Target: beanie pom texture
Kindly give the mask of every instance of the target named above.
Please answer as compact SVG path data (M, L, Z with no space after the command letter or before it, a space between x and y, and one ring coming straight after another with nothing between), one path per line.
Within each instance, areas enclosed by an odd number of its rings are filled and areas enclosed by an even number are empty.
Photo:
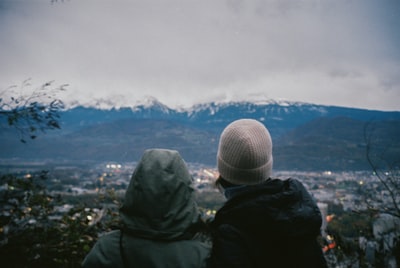
M239 185L251 185L260 183L269 178L272 172L273 159L272 154L272 142L270 134L266 127L257 120L249 119L241 119L233 122L225 128L220 137L217 156L217 165L220 175L228 182Z

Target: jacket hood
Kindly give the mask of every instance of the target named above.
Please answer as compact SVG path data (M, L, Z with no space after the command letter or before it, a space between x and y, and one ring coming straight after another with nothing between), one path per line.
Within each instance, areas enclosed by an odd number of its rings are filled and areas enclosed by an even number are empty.
M264 183L257 185L239 188L220 210L217 214L214 223L217 225L227 223L234 225L250 232L254 232L259 236L276 237L280 238L285 237L299 238L309 236L314 236L320 234L320 229L322 222L321 212L315 202L301 183L294 179L283 180L275 179L269 179Z
M185 163L177 151L162 149L151 149L145 151L134 172L126 192L124 203L120 210L121 218L125 228L129 232L138 237L161 240L171 240L180 239L189 233L191 229L200 219L200 214L194 199L194 190L192 186L192 178Z

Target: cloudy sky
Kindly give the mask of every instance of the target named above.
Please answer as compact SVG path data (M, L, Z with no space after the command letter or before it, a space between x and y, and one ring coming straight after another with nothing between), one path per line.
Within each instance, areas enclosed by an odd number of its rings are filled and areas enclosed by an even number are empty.
M0 0L0 88L5 95L8 87L30 78L34 86L54 79L56 84L69 84L68 90L62 94L63 101L90 104L102 100L112 100L122 106L131 105L147 96L153 96L169 106L188 106L205 101L255 100L274 99L372 109L400 111L400 0L159 0L66 0L51 4L51 0Z

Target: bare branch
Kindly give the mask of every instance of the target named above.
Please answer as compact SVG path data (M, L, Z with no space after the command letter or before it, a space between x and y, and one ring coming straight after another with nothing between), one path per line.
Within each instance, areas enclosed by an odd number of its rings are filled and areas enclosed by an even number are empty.
M379 208L380 211L391 215L400 218L400 189L399 185L400 185L399 167L395 160L391 162L387 159L388 152L392 145L388 140L386 145L378 151L378 145L374 143L373 136L375 129L369 121L364 128L364 138L366 145L366 158L374 174L389 195L391 202L390 207L384 206ZM377 201L378 196L375 194L369 194L365 202L369 205L372 204L371 200Z
M61 91L65 91L68 85L64 84L60 86L53 86L54 81L47 82L36 88L25 93L31 86L31 79L26 79L21 83L20 87L16 86L12 86L3 91L3 93L7 92L8 98L0 98L0 115L6 118L8 125L13 127L18 131L21 142L26 142L25 136L35 140L37 131L46 132L47 130L60 129L59 118L59 112L64 108L64 104L56 95Z

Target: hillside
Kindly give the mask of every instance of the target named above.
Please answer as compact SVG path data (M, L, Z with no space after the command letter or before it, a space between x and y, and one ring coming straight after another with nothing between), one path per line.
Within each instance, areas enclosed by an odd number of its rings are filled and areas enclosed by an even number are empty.
M384 157L389 161L400 163L400 120L383 121L368 123L346 117L337 117L335 118L319 118L303 125L291 131L276 141L275 146L275 167L285 169L318 170L324 169L331 170L355 170L368 169L369 166L366 160L366 142L364 135L371 135L370 145L381 153L383 152L382 148L387 147Z
M12 129L3 128L0 134L0 157L3 162L32 160L39 161L77 162L88 161L92 162L109 161L130 162L137 161L145 148L161 147L179 150L187 162L196 162L214 166L219 134L228 123L239 118L252 118L262 121L270 130L274 143L274 164L276 169L289 170L351 170L368 169L365 153L364 127L373 126L369 131L374 134L373 140L378 148L390 145L390 158L397 159L400 154L400 113L376 111L295 103L290 104L273 102L261 104L247 103L204 104L185 110L173 110L157 102L145 106L107 110L79 107L63 112L61 117L62 129L42 135L26 144L21 144Z

